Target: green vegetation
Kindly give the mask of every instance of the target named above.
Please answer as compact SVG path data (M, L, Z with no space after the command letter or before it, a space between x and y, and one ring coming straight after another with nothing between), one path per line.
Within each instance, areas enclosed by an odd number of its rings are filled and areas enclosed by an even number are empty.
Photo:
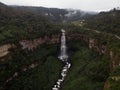
M17 43L21 40L26 39L34 39L40 37L42 37L46 35L51 36L51 34L57 33L60 31L58 31L60 28L60 23L59 25L54 23L50 22L47 18L40 15L36 15L31 13L26 13L28 14L21 14L15 17L10 17L10 19L6 20L7 19L3 19L5 23L3 25L3 22L0 22L0 44L9 43Z
M60 32L58 30L62 29L61 28L61 24L57 23L53 23L49 18L40 14L39 14L32 12L21 10L15 10L15 9L10 7L3 4L1 5L0 3L0 46L1 44L10 43L17 43L21 40L26 39L34 39L40 37L42 37L46 35L50 36L52 36L50 35L55 33L56 34Z
M21 73L21 75L16 78L9 83L7 89L8 90L22 90L20 89L25 90L51 90L60 73L59 74L60 70L60 64L55 57L51 56L48 56L44 64L42 64L37 67L33 69L28 70L25 72Z
M70 59L72 63L72 66L64 83L63 82L63 86L62 90L103 90L104 84L104 83L106 80L109 74L109 64L107 60L103 60L104 58L105 57L101 56L100 55L95 53L88 49L84 43L82 42L72 42L71 45L74 45L70 47L73 48L76 50L74 54L72 55Z
M120 67L117 68L117 69L112 72L108 79L109 85L110 85L109 90L119 90L120 88Z
M57 49L57 45L52 45L46 46L48 45L44 45L36 49L32 52L25 51L21 50L20 51L18 50L12 53L14 54L12 58L8 59L3 62L0 62L0 66L3 66L0 69L0 87L2 88L4 83L6 79L10 78L15 72L18 72L19 74L18 76L7 84L7 86L5 86L7 90L20 90L22 88L24 90L34 90L32 89L41 90L50 90L51 86L52 87L59 76L62 65L58 60L56 56ZM28 66L35 63L39 64L38 65L37 67L29 69L26 71L22 71L23 68L29 68Z
M102 12L95 16L87 20L87 25L88 27L96 30L103 31L108 33L117 34L115 35L120 35L120 10L114 9L108 12Z
M78 21L62 23L56 22L56 18L52 17L53 18L47 17L37 12L38 8L33 7L29 8L23 7L14 7L10 8L10 7L0 3L0 45L12 43L16 45L16 49L10 49L11 53L0 61L0 90L4 89L7 90L50 90L56 81L59 77L62 67L62 63L58 61L56 53L58 48L58 44L50 45L43 44L32 51L22 50L19 45L19 41L24 40L32 40L41 37L47 36L49 37L56 34L60 34L61 27L65 29L68 36L74 34L79 34L87 37L87 39L94 38L95 46L99 49L101 49L101 45L104 45L107 49L105 53L101 55L93 49L89 49L87 43L79 39L76 41L73 39L68 41L69 50L71 54L70 58L72 65L69 71L66 79L62 86L62 90L103 90L106 79L110 84L109 90L120 90L120 66L118 66L120 61L120 39L115 37L115 34L119 36L120 34L120 10L115 9L108 12L102 12L95 16L84 21ZM111 73L109 68L111 61L110 62L110 51L112 51L115 60L111 62L118 62L117 63L114 69ZM55 15L59 22L60 15L60 11L63 15L67 11L55 9L51 9ZM14 78L5 85L4 85L6 80L13 76L15 72L18 72L18 76ZM37 66L33 68L28 67L32 64L36 64L37 62ZM24 67L28 70L23 71ZM77 19L77 17L71 19ZM47 11L48 9L43 8ZM76 39L79 37L75 37Z

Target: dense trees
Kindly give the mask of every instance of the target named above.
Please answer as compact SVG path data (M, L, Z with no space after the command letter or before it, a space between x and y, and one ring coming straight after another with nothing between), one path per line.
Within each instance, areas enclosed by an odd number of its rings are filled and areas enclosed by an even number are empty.
M0 88L6 88L8 90L20 90L22 88L24 90L34 90L32 89L41 90L50 90L51 88L54 84L59 76L60 72L61 68L62 70L62 65L57 59L56 55L57 49L57 45L52 45L46 46L48 45L44 45L40 47L39 47L32 52L30 51L25 51L18 49L16 50L18 51L13 52L13 55L10 59L6 58L4 62L1 61L0 64ZM4 86L4 84L6 81L8 79L13 76L15 72L18 72L18 76L14 78L5 85L7 86ZM31 64L37 64L37 67L31 68L30 67ZM24 71L22 71L26 68L28 70Z
M10 8L10 7L0 3L0 44L11 43L15 43L17 47L11 51L11 55L9 55L3 59L0 63L0 90L3 86L4 82L16 72L20 72L18 76L9 82L5 86L7 90L34 90L32 89L39 90L50 90L58 78L62 67L62 65L57 59L57 54L56 56L58 45L42 45L38 47L32 51L22 50L19 48L18 41L25 39L29 40L45 36L45 35L50 36L53 34L60 34L61 27L65 29L67 35L74 34L78 33L84 36L89 40L91 38L95 40L95 45L99 50L102 44L107 48L107 52L103 55L99 55L98 53L93 50L88 49L87 43L80 41L75 41L74 39L68 42L68 48L72 65L68 76L63 84L63 90L74 90L72 89L79 90L102 90L107 77L109 81L110 81L112 90L118 89L119 87L117 82L113 82L112 78L120 75L119 71L120 71L119 67L111 74L109 78L108 78L109 74L109 51L113 51L115 56L116 60L120 57L120 43L118 38L116 38L114 34L120 35L120 25L119 27L120 21L120 11L115 9L108 12L103 12L91 18L86 21L69 22L66 23L52 22L61 20L60 14L64 15L68 12L62 9L49 9L45 8L27 7L14 7ZM39 65L37 67L30 69L29 66L34 63L36 63ZM22 68L28 68L28 71L23 72ZM46 18L47 14L51 15L51 17L47 17ZM76 13L80 15L80 12ZM55 16L53 18L52 14ZM81 22L84 24L82 26ZM39 14L39 10L41 11ZM42 14L46 14L45 16Z
M93 18L88 19L87 23L89 23L86 25L90 26L88 27L96 30L98 30L103 31L108 33L112 33L115 34L120 35L120 10L112 9L114 10L112 10L108 12L102 12L97 15L92 17Z
M77 90L103 90L104 86L104 82L105 82L109 74L109 65L108 61L104 60L103 61L104 56L101 56L96 53L93 52L87 48L86 49L86 44L82 42L77 42L73 41L75 42L71 42L70 47L76 48L76 51L74 53L71 57L72 66L68 74L68 76L63 84L62 90L74 90L72 89Z
M60 30L60 25L58 26L57 24L53 23L52 23L46 18L40 15L36 15L28 13L26 14L21 14L16 17L12 17L9 19L4 19L2 20L6 23L0 22L0 43L3 44L1 43L17 42L23 39L32 39L46 35L50 35L52 31L53 32L59 30Z

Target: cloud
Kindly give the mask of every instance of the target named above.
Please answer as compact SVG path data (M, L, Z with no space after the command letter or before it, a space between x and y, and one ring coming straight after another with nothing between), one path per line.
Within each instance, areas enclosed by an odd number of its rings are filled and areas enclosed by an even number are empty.
M90 11L98 11L112 9L112 8L120 6L120 0L2 0L0 1L10 5L22 5L33 6L37 6L52 7L65 8L69 8L80 9Z

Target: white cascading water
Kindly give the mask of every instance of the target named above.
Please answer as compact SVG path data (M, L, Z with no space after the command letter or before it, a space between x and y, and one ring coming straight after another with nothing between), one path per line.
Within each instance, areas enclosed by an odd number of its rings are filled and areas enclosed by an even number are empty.
M68 57L66 50L66 41L65 34L65 30L62 29L61 32L62 32L61 41L61 46L60 51L61 49L60 56L58 58L63 61L65 61L69 58Z
M62 32L61 41L60 53L61 54L57 57L65 63L65 65L62 70L61 73L61 78L58 79L56 83L52 89L53 90L60 90L62 82L66 79L65 78L67 75L68 70L71 66L71 65L68 61L67 49L66 44L65 30L62 29L61 32Z

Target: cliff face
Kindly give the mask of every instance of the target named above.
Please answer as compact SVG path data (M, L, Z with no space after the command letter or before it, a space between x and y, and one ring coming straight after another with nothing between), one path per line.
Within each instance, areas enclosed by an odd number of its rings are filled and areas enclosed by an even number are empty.
M75 33L73 34L66 34L68 41L73 40L81 40L87 43L89 47L89 48L98 53L101 55L103 55L107 53L109 54L110 69L111 71L113 70L118 66L120 66L120 57L116 56L118 55L116 54L112 51L109 51L108 47L104 44L101 45L100 43L100 45L96 44L96 40L93 38L91 38L84 34ZM45 36L46 37L42 37L32 40L23 40L18 43L21 45L21 46L24 51L24 49L29 50L33 50L39 46L39 45L46 44L52 44L59 43L60 41L60 35L52 35L51 37ZM14 45L8 44L1 46L0 49L0 57L2 57L8 54L9 53L9 49L14 47L12 46Z
M116 66L120 66L120 57L116 56L118 55L116 54L112 51L111 50L109 54L110 56L110 67L112 71Z
M0 58L7 55L9 53L9 49L12 48L14 48L14 45L12 44L8 44L0 46Z
M59 43L59 39L60 35L53 35L50 37L46 36L42 38L41 37L33 40L23 40L18 43L22 46L22 49L25 49L32 50L38 47L39 45L44 44L52 44Z
M76 40L74 39L78 40L76 39L80 40L79 39L87 43L90 49L91 49L95 52L99 53L99 55L107 55L108 53L110 66L110 71L112 71L118 66L120 66L120 57L116 54L114 54L116 53L110 50L109 49L106 44L99 44L99 46L96 42L98 41L96 39L88 37L88 36L84 34L80 34L76 33L77 34L69 34L67 38L69 39L67 40Z
M101 55L105 55L103 54L107 55L108 53L110 66L110 71L112 71L118 66L120 66L120 57L116 54L115 53L115 52L109 50L107 46L108 45L103 44L97 45L95 39L89 38L89 43L88 44L90 49L91 49L96 52L97 52Z

